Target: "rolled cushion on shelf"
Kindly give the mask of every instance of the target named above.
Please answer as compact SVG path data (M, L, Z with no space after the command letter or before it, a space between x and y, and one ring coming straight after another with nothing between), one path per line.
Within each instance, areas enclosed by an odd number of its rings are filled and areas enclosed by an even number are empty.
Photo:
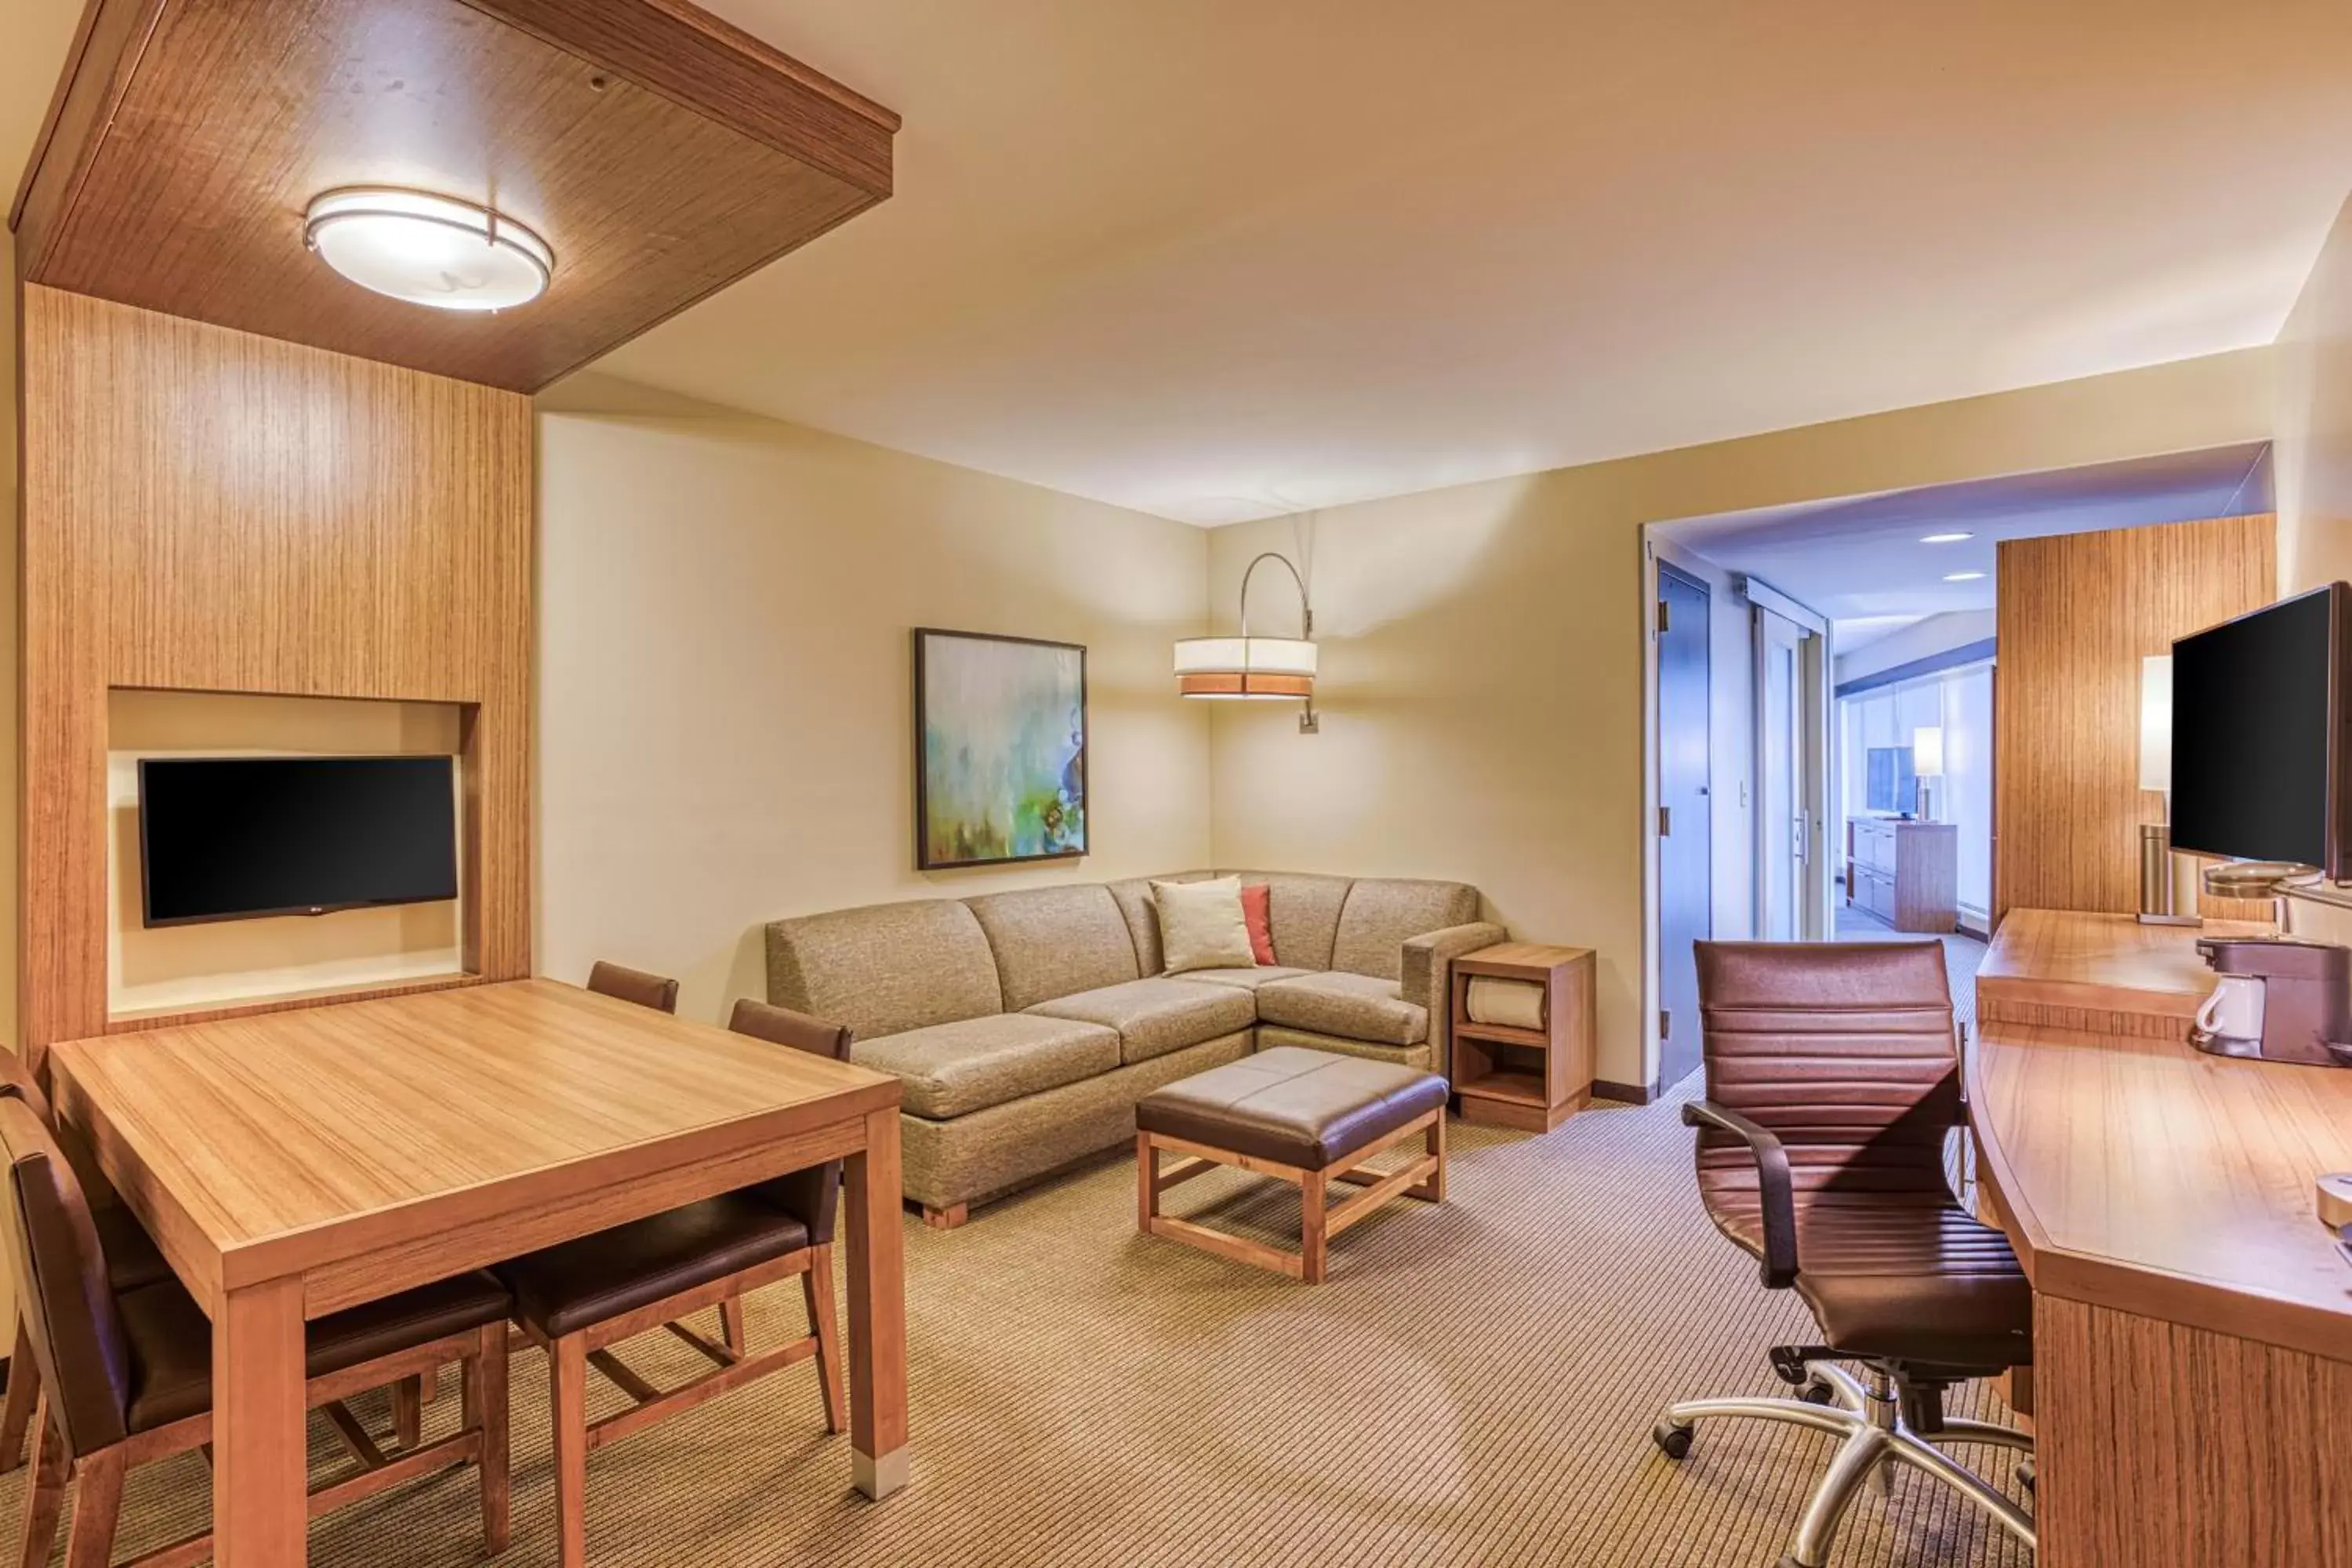
M1484 975L1471 977L1464 1006L1472 1023L1524 1029L1538 1033L1546 1030L1546 987L1533 981Z
M1167 973L1172 974L1198 969L1254 968L1257 961L1246 922L1238 878L1224 878L1213 880L1184 883L1154 880L1152 887Z

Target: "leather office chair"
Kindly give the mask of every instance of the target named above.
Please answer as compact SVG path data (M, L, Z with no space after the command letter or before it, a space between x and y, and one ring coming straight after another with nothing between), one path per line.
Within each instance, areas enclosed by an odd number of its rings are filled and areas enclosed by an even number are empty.
M9 1247L20 1313L42 1380L35 1426L37 1455L24 1513L22 1562L48 1562L67 1489L78 1489L68 1553L73 1568L106 1568L110 1553L125 1478L130 1468L204 1447L212 1441L212 1324L176 1279L118 1291L82 1187L55 1138L21 1098L0 1098L0 1157L5 1157ZM308 1325L306 1402L323 1408L362 1469L311 1494L311 1512L371 1496L397 1482L466 1463L478 1467L486 1550L495 1555L509 1543L505 1291L490 1276L475 1272L316 1320ZM351 1394L384 1385L450 1359L461 1362L468 1380L465 1419L456 1435L387 1457L341 1402ZM194 1563L210 1554L208 1531L143 1554L136 1563Z
M585 1463L589 1451L799 1361L816 1358L827 1430L837 1434L846 1426L830 1264L841 1163L834 1161L638 1220L501 1264L495 1270L513 1292L515 1320L527 1340L549 1352L561 1568L582 1568L585 1562ZM801 1275L810 1332L753 1355L745 1342L741 1300L746 1292ZM711 1370L674 1389L658 1391L631 1371L609 1348L627 1338L663 1328L714 1363ZM740 1032L845 1057L847 1033L761 1004L736 1013ZM634 1405L592 1423L585 1413L585 1377L590 1365L627 1394ZM726 1342L714 1345L687 1325L686 1319L714 1307L719 1310Z
M679 983L676 980L600 960L592 965L586 989L667 1014L675 1014Z
M1945 1174L1945 1138L1963 1114L1944 954L1937 942L1851 944L1700 942L1696 944L1707 1098L1684 1107L1684 1121L1699 1129L1696 1163L1703 1202L1718 1228L1759 1261L1766 1289L1795 1289L1820 1323L1823 1343L1772 1348L1773 1368L1801 1397L1700 1399L1669 1405L1652 1436L1669 1458L1685 1456L1698 1420L1746 1416L1807 1426L1844 1439L1804 1511L1783 1568L1818 1568L1863 1482L1898 1462L1932 1475L2031 1547L2035 1540L2032 1517L1931 1441L1978 1444L2032 1453L2032 1439L2019 1431L1942 1415L1941 1393L1952 1384L2031 1363L2032 1291L2004 1237L1961 1208ZM1832 1363L1862 1363L1863 1380Z

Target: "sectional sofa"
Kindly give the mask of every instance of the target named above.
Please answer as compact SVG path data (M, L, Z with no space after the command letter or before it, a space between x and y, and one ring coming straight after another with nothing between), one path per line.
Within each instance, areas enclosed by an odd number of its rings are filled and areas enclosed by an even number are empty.
M767 928L769 999L856 1030L855 1060L901 1079L904 1187L935 1226L961 1224L969 1207L1134 1136L1133 1104L1158 1087L1270 1045L1307 1046L1446 1072L1445 987L1452 957L1506 939L1501 926L1479 920L1479 892L1465 883L1303 874L1191 872L1156 879L1184 881L1224 873L1267 885L1276 965L1165 974L1150 879L869 906L779 921Z

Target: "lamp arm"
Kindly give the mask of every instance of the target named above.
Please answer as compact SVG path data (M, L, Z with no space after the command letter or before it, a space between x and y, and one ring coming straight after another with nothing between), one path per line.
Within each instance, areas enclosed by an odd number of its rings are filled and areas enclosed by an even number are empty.
M1302 610L1302 637L1311 639L1313 633L1313 615L1306 584L1297 568L1278 552L1264 552L1255 558L1245 569L1239 597L1240 634L1245 640L1248 637L1247 595L1251 579L1256 569L1267 560L1278 561L1290 574L1300 595Z

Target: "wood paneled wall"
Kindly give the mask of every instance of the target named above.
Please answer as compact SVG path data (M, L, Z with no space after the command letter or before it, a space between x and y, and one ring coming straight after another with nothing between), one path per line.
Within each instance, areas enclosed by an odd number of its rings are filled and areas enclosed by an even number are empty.
M2276 596L2274 519L2262 515L2005 542L1999 545L1997 575L1998 700L1994 919L2015 907L2127 913L2138 909L2138 825L2162 817L2163 796L2138 789L2137 743L2140 660L2169 650L2172 639L2267 604Z
M464 894L466 968L493 980L529 973L529 713L534 427L528 397L27 284L23 288L21 544L22 913L20 1029L37 1062L49 1043L107 1030L105 780L109 688L124 687L460 703L467 799Z

